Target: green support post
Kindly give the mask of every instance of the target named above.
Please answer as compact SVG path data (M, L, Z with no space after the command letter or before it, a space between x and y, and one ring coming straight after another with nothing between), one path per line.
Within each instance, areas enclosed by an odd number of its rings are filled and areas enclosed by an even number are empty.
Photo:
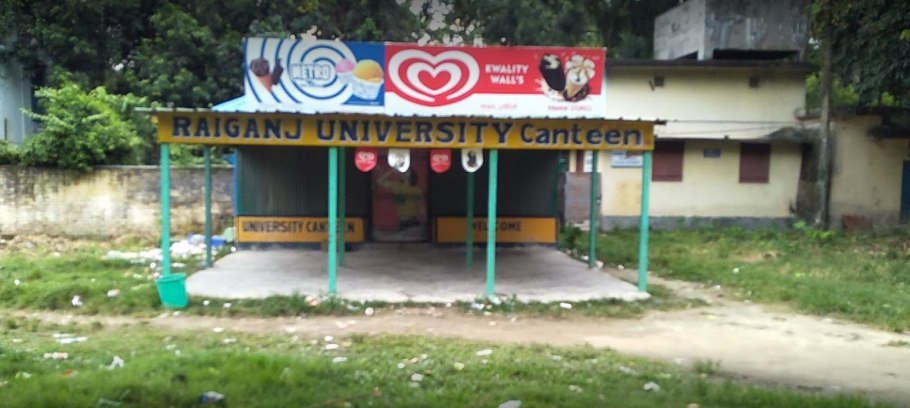
M165 143L160 145L160 169L161 207L161 224L162 222L161 235L162 261L161 263L162 275L166 276L171 273L170 234L170 188L169 145Z
M487 246L486 263L487 281L486 290L487 296L493 296L495 293L495 266L496 244L496 230L497 190L498 168L498 150L492 148L489 153L489 181L488 200L487 223Z
M212 258L212 221L211 198L211 146L204 146L204 195L205 217L205 243L206 247L205 262L206 267L212 267L213 263Z
M467 173L467 187L466 216L467 222L466 245L466 266L469 270L473 265L474 245L474 182L474 173Z
M599 189L598 166L598 150L592 151L592 169L590 183L590 204L589 235L589 246L588 263L589 269L594 269L596 265L596 248L597 224L597 216L598 212L597 203L597 197Z
M337 235L338 183L338 147L329 147L328 198L328 259L327 263L328 275L328 290L329 294L336 294L337 252Z
M338 202L339 219L341 231L338 236L339 244L339 249L338 262L339 266L345 266L346 236L346 172L345 168L346 164L346 152L344 147L339 147L338 181L339 185Z
M640 221L639 265L639 273L638 286L640 292L647 292L648 255L649 235L649 204L651 180L652 152L643 152L642 183L641 212Z

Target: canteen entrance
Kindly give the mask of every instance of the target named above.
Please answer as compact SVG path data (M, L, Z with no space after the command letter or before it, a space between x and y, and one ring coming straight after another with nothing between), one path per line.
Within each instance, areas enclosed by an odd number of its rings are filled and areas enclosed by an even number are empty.
M339 152L339 205L343 207L347 233L344 246L353 250L369 243L429 243L441 245L466 245L468 215L473 219L475 244L485 243L489 179L489 152L481 153L479 160L482 164L475 173L467 173L461 166L462 149L451 149L451 168L441 172L434 171L429 164L430 149L409 149L409 165L403 173L389 164L389 149L378 148L375 166L366 173L355 166L357 151L349 148ZM318 249L327 236L325 226L328 212L327 177L328 156L325 148L305 147L239 146L237 150L236 213L239 249L266 248L277 246ZM557 151L512 150L499 153L497 213L500 227L498 242L502 245L527 245L556 246L559 223L558 183L562 153ZM288 227L279 222L296 222L299 227Z
M424 299L431 302L507 293L527 300L550 301L560 299L646 298L647 244L647 213L654 122L593 119L546 119L436 118L288 113L191 111L175 110L151 111L158 121L158 140L161 145L163 197L169 193L169 144L234 145L236 252L186 279L189 294L235 298L297 293L321 293L373 300ZM596 229L590 230L587 265L553 249L558 243L560 156L573 150L643 151L641 239L627 245L639 245L639 288L606 274L596 260ZM169 200L162 199L162 248L169 248ZM594 226L597 196L591 195L591 219ZM597 173L591 174L592 191L599 191ZM440 168L435 160L441 155L450 163ZM170 259L165 258L162 270L170 274Z

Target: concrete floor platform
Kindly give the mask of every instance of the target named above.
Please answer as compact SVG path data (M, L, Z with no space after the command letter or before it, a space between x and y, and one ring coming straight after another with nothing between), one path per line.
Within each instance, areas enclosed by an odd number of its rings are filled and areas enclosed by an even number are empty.
M337 295L350 300L398 302L435 302L470 301L486 293L485 249L475 249L474 266L469 270L465 269L465 249L440 249L425 245L373 245L346 254L346 266L337 268ZM316 295L327 293L327 254L320 251L283 249L262 251L239 251L218 260L212 268L195 273L187 279L187 289L190 295L230 299L263 298L274 295ZM521 302L538 301L545 302L608 299L636 300L647 299L650 295L638 291L636 286L616 278L601 270L589 270L586 265L554 249L542 248L499 249L496 258L496 293L505 296L515 295Z

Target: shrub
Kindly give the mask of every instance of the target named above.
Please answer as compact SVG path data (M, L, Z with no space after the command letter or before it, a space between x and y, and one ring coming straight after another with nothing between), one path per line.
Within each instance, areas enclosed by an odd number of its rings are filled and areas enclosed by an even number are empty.
M149 138L139 134L139 126L146 134L152 127L141 125L134 111L135 107L145 105L147 100L131 95L114 95L107 93L103 87L98 87L86 93L79 85L66 81L58 88L41 88L35 92L44 113L25 112L42 123L40 130L26 142L22 154L22 162L28 165L54 167L87 173L96 165L119 165L140 164L143 160L143 154L148 150Z

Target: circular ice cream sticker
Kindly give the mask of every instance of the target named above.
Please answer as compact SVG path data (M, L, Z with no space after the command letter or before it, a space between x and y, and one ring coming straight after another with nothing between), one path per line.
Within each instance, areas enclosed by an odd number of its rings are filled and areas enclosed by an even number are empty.
M408 170L410 166L410 154L408 149L401 149L393 148L388 150L388 162L389 166L402 173Z
M463 168L470 173L474 173L482 167L483 163L483 154L482 149L473 148L471 149L463 149L461 152Z

